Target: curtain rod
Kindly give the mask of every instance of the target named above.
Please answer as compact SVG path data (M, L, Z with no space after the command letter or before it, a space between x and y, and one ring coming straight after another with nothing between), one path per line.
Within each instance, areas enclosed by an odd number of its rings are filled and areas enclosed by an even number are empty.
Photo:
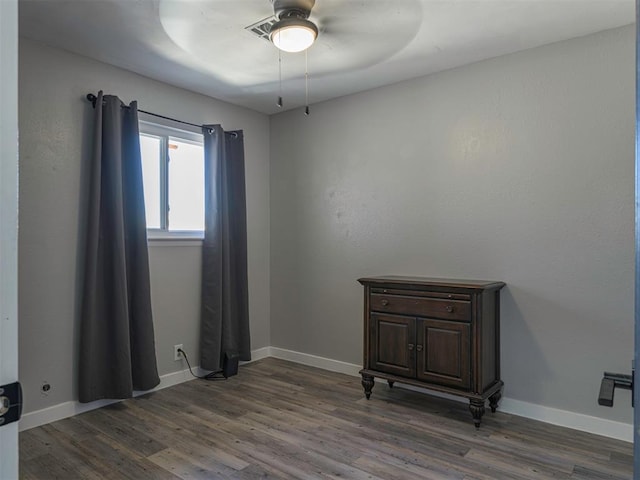
M140 109L138 109L138 112L164 119L191 126L201 128L205 125L200 125L166 116L154 113ZM97 100L97 96L92 93L86 94L86 99L91 102L94 108ZM226 132L224 133L237 137L237 132ZM126 105L123 105L124 108L130 108Z

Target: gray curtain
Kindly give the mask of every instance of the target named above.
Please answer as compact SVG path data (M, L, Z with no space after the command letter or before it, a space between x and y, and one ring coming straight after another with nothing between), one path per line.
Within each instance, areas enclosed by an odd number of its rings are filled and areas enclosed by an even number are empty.
M88 213L80 335L79 376L79 400L84 403L104 398L118 399L131 397L134 390L148 390L159 384L156 362L150 295L149 271L137 106L136 101L126 106L115 96L104 96L100 91L95 106L95 129L91 162L91 176L87 203Z
M204 370L220 371L225 354L237 354L240 360L251 360L248 306L246 198L245 193L244 146L243 131L225 132L220 125L203 126L205 161L205 234L203 246L201 333L200 349L201 353L200 365Z

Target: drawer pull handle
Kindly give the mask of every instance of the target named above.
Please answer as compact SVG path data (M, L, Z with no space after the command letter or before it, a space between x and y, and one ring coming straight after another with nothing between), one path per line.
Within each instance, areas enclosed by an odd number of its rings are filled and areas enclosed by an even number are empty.
M422 351L423 347L422 345L417 345L416 348L417 351L420 352Z
M408 344L408 348L410 351L413 350L414 346L414 344Z
M454 309L453 306L448 305L447 307L446 305L446 310L448 313L452 313Z
M383 306L387 306L389 303L390 302L386 299L382 299L384 300L381 300L381 305Z

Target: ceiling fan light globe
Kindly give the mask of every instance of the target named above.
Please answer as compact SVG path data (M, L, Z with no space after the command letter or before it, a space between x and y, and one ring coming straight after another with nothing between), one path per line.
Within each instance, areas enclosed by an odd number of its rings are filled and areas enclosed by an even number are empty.
M304 51L312 45L317 37L317 29L313 23L306 20L298 19L294 21L280 21L273 25L270 35L270 39L276 47L285 52L294 53Z

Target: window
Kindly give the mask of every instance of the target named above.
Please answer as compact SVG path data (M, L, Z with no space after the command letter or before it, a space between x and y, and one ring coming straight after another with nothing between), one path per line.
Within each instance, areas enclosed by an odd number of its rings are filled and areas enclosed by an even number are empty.
M150 238L159 237L201 237L204 230L204 156L203 135L144 122L140 122L140 140L147 227Z

